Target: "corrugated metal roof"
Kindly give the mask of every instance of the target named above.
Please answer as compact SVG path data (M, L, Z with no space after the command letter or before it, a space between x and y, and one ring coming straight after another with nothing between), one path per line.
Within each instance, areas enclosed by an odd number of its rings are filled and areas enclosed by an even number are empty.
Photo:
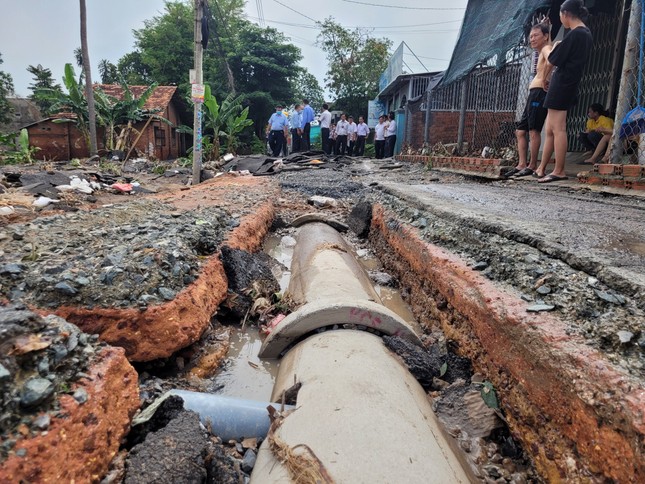
M157 86L154 91L147 101L144 106L145 109L159 109L163 110L170 104L171 100L177 89L177 86ZM95 84L95 89L99 88L106 94L121 100L123 96L123 89L121 85L109 84ZM129 87L135 98L139 98L149 86L134 86L129 86Z

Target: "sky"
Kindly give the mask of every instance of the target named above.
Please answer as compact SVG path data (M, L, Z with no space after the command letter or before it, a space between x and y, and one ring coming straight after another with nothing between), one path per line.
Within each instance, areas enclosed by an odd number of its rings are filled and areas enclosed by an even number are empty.
M261 25L271 26L284 33L301 49L303 56L301 63L324 85L326 62L324 54L315 44L317 33L315 21L321 21L330 16L346 27L364 27L369 29L372 36L391 38L394 50L402 41L409 46L404 57L406 72L440 71L447 68L457 38L468 0L405 0L399 1L383 0L248 0L244 11L250 20ZM4 62L0 69L12 75L17 96L29 95L28 85L33 82L26 66L40 64L51 69L57 82L62 79L64 63L74 62L73 50L80 46L79 2L75 0L0 0L0 5L4 20L0 29L0 53ZM163 12L165 0L87 0L88 40L93 80L100 80L96 65L103 59L116 63L120 57L134 49L134 37L131 30L143 27L143 21ZM420 58L418 62L410 52Z

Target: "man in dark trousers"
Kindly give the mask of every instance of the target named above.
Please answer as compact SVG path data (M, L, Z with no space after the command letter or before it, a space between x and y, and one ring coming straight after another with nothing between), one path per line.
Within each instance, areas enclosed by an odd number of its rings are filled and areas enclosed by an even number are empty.
M288 134L288 118L282 113L283 105L276 105L276 111L269 119L266 132L269 140L269 145L272 151L273 157L279 157Z
M324 152L328 155L332 153L332 147L330 139L330 132L332 117L331 119L331 114L328 110L328 104L323 104L323 110L320 116L321 137L322 143L322 148Z
M290 124L290 129L292 140L292 147L291 152L294 153L301 151L302 142L301 115L302 107L300 104L296 104L294 110L291 115L289 120Z
M310 133L311 127L311 123L315 118L315 114L313 108L309 104L309 100L303 99L303 103L304 107L301 113L301 147L303 151L308 151L311 147Z
M365 144L370 132L370 128L368 126L364 121L363 115L359 117L359 122L356 129L356 133L357 137L355 155L358 156L363 156L364 154Z

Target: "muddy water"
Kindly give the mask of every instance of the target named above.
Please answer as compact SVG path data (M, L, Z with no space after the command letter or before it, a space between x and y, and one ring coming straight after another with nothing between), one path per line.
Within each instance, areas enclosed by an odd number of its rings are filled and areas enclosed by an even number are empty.
M269 401L279 366L276 362L261 361L257 356L262 343L257 327L248 327L236 329L231 334L229 351L227 357L227 362L214 381L214 386L220 388L217 394L259 401Z

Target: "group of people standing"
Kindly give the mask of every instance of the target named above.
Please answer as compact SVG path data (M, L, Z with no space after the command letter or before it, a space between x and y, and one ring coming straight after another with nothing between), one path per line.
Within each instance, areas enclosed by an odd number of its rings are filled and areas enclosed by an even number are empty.
M311 124L315 119L315 114L307 99L303 99L302 104L296 104L290 116L286 116L281 105L276 105L276 111L269 120L266 131L271 152L276 157L280 156L286 146L287 140L290 134L292 141L291 152L307 151L311 149ZM322 146L322 150L329 155L363 156L365 152L365 146L370 133L370 129L363 116L358 116L358 123L354 122L354 117L342 113L338 122L333 122L328 104L323 104L319 118ZM379 122L375 128L375 150L376 158L393 157L396 140L397 126L393 112L388 116L379 116Z
M532 48L539 52L536 74L529 87L529 97L521 120L516 131L519 156L519 163L508 176L519 177L534 175L540 184L567 179L564 168L568 142L567 136L566 119L568 110L576 104L578 87L586 64L591 52L593 41L591 33L584 23L589 14L582 0L565 0L560 9L560 19L564 28L568 30L562 41L550 44L550 26L543 22L532 27L529 40ZM538 167L538 157L543 126L546 133L541 162ZM547 174L546 169L555 151L555 167L551 173ZM526 156L530 140L530 159Z
M282 105L276 105L276 111L269 119L266 132L270 148L273 156L278 157L282 152L290 132L292 139L292 151L295 152L309 150L311 145L310 135L311 129L311 124L315 118L315 113L308 100L303 98L302 104L296 104L293 113L288 117L284 114Z

